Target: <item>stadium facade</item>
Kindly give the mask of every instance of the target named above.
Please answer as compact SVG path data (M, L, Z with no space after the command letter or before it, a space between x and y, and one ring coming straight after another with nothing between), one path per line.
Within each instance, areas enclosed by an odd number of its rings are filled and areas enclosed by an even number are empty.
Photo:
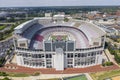
M63 15L55 15L52 17L47 17L35 18L17 26L14 30L14 42L16 54L17 64L21 66L29 67L34 68L54 68L57 70L63 70L66 68L82 68L97 65L101 64L103 60L103 56L102 55L104 48L105 41L105 37L106 33L101 29L97 26L89 22L85 21L78 20L74 19L70 19L69 21L65 22L65 16Z

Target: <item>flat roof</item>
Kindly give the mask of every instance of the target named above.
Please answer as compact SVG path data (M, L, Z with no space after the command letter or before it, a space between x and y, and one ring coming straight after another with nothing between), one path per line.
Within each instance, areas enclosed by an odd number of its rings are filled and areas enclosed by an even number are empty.
M19 25L15 28L13 29L20 29L24 27L25 25L34 20L30 20L28 21L27 21Z

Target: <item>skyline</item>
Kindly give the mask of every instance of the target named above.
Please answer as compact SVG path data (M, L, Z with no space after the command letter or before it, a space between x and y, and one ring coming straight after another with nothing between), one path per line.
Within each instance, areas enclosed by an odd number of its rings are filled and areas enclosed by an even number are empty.
M36 0L38 1L32 0L18 0L20 1L16 0L0 0L0 7L35 7L50 6L112 6L112 5L116 6L120 6L120 0L90 0L92 1L86 0L78 0L80 1L76 0L54 0L56 1L50 0L43 0L45 1L41 0Z

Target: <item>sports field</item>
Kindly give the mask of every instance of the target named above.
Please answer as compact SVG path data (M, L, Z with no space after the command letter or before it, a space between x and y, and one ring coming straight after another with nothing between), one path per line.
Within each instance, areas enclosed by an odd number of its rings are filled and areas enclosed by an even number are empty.
M67 35L56 35L58 36L53 35L52 37L51 35L52 40L67 40Z
M66 80L87 80L86 76L84 75L79 75L81 76L73 77Z

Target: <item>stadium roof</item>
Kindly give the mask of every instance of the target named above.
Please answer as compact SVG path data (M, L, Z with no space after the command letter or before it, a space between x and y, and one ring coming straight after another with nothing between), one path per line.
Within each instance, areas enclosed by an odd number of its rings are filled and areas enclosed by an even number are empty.
M32 20L30 20L20 25L15 28L15 34L22 34L21 37L26 38L29 40L31 40L39 30L47 28L49 28L57 26L61 27L65 28L63 27L68 27L69 29L69 31L66 32L72 31L70 33L74 35L75 38L78 43L78 45L76 45L76 46L84 48L88 47L89 45L88 41L92 41L93 37L95 39L105 35L106 34L105 31L98 27L92 23L90 23L85 21L75 20L66 22L56 23L58 22L54 23L54 20L53 22L52 17L44 17L40 18L36 18ZM78 31L74 30L70 30L70 27L72 27L74 29L78 29ZM51 20L51 21L48 20L52 19ZM66 30L67 29L63 30L66 31ZM47 33L49 33L48 30ZM44 39L46 38L45 36ZM51 32L53 32L52 30ZM43 34L42 36L44 36Z

